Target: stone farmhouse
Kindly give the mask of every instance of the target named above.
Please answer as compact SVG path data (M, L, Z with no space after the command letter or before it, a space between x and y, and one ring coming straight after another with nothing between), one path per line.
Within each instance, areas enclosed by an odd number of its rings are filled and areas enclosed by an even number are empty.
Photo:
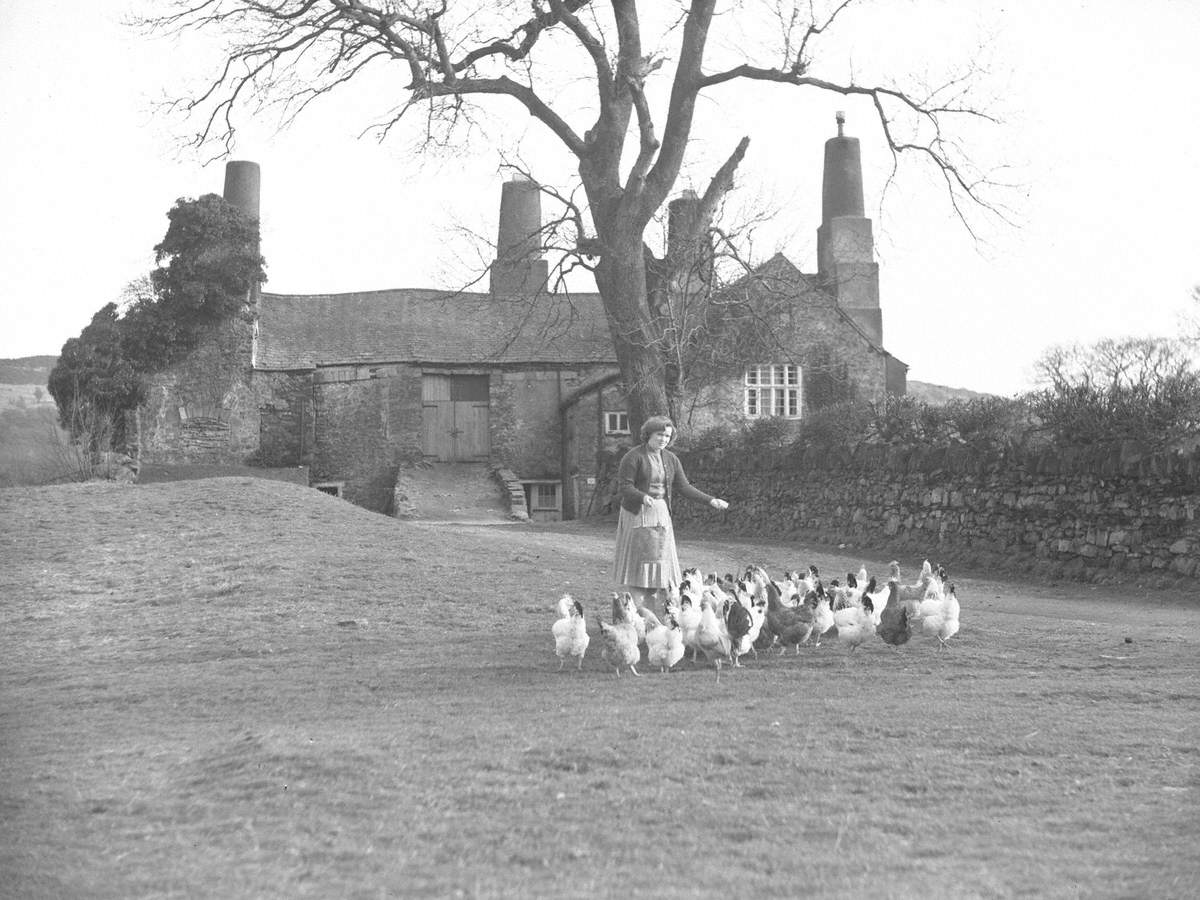
M487 291L405 288L338 294L300 295L254 292L248 319L226 322L183 361L154 377L146 404L136 413L137 450L141 466L204 465L290 469L314 486L379 512L398 513L397 486L414 467L466 463L489 467L506 483L515 508L539 519L576 518L606 503L605 467L630 443L626 403L600 296L595 293L545 294L549 265L540 255L541 206L538 185L519 179L502 184L496 259ZM741 291L749 304L769 285L778 353L771 358L748 360L740 375L716 386L688 432L721 425L732 427L769 415L799 422L810 408L817 362L839 365L857 396L872 399L905 392L907 366L885 351L871 220L865 217L859 141L844 135L839 113L838 134L825 143L822 218L818 231L818 273L806 275L779 254L727 290ZM224 197L255 217L259 215L260 168L254 162L232 161L226 167ZM687 194L671 202L671 216L684 213L695 196Z

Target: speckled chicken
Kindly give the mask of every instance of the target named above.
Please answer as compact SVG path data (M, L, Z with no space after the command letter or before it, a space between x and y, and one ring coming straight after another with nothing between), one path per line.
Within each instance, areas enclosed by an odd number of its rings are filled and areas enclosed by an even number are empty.
M779 590L770 582L766 585L767 607L763 632L769 631L780 644L780 655L791 645L799 655L799 645L808 640L814 628L814 615L815 599L810 604L809 596L815 598L815 591L805 598L804 602L795 607L787 607L782 604Z
M730 658L731 646L730 638L724 622L717 614L711 601L705 596L701 601L701 613L696 635L696 644L699 650L704 653L707 659L716 665L718 682L719 680L722 662Z
M640 675L636 668L641 656L641 649L639 644L638 631L628 612L628 608L632 601L627 601L614 593L613 600L612 624L607 624L601 619L599 625L603 646L601 657L614 667L618 677L626 666L636 676ZM632 617L641 622L641 617L635 613Z

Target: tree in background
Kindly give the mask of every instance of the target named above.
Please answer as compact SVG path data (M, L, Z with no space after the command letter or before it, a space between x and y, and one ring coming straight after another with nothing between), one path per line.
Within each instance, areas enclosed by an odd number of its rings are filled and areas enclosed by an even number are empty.
M700 144L692 130L701 96L739 81L863 99L873 108L894 161L909 156L930 164L941 175L955 209L986 203L981 194L990 184L970 163L951 134L956 122L991 121L965 99L972 69L949 75L942 85L905 90L820 73L818 46L855 0L832 2L726 3L718 15L717 0L646 4L642 11L634 0L518 0L414 2L391 0L182 0L139 23L145 28L173 34L197 32L226 39L226 58L206 88L172 105L201 122L193 143L231 149L239 115L277 102L290 121L314 101L352 83L374 90L371 74L399 71L396 105L378 130L383 138L411 111L418 110L428 143L439 148L456 139L479 140L477 101L520 107L572 157L587 206L564 217L576 230L572 258L593 271L630 403L633 429L647 416L668 408L667 384L672 353L669 330L650 300L670 278L671 265L658 265L645 240L647 227L671 195L689 152ZM750 144L746 136L726 143L726 159L713 170L683 242L694 243L707 233Z
M1097 444L1120 440L1135 440L1155 450L1200 433L1200 377L1187 340L1145 337L1103 339L1091 345L1068 345L1049 348L1034 367L1038 389L1026 397L1033 413L1042 420L1044 429L1054 438L1070 445Z
M77 338L69 339L64 345L58 360L49 377L48 386L58 408L60 423L73 439L85 444L94 453L125 445L124 414L126 410L135 408L142 398L141 381L133 365L123 352L121 331L116 303L109 303L99 310Z

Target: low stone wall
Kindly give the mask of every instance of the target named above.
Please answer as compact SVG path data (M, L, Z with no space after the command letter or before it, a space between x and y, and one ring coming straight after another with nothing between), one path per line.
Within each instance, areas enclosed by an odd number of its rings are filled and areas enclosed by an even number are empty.
M1006 571L1101 582L1134 580L1165 584L1191 580L1200 566L1200 528L1195 517L1200 503L1200 452L1149 455L1130 444L1088 452L986 454L966 448L911 450L877 446L786 454L764 454L752 459L717 452L682 454L689 479L706 491L729 499L733 505L718 524L711 510L685 502L674 505L677 522L744 535L788 536L822 544L860 546L902 558L994 567Z

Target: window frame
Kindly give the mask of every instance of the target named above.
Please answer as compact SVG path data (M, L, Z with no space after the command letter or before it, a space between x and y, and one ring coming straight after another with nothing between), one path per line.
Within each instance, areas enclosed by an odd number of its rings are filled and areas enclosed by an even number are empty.
M802 392L802 367L793 363L761 363L752 365L743 371L743 413L750 418L777 418L795 420L802 418L803 411Z
M630 435L628 412L623 410L604 410L604 434L608 436ZM614 417L619 417L617 427L612 427L610 423ZM624 419L624 428L620 428L620 419Z

